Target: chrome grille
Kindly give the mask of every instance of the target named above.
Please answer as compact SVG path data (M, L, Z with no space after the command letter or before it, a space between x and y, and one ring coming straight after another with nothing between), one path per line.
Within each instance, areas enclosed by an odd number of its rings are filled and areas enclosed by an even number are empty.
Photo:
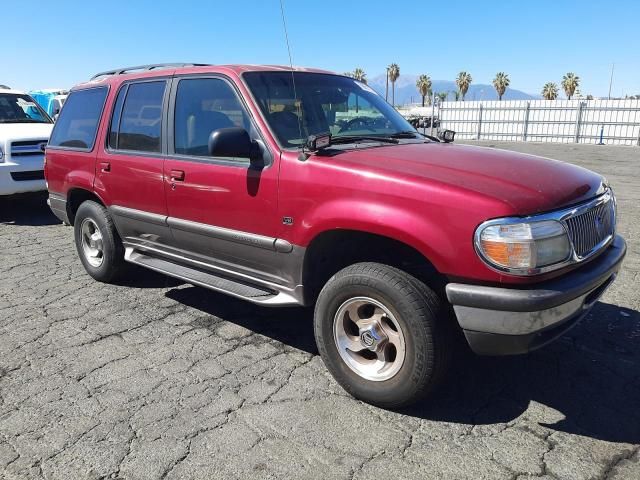
M598 246L607 240L613 235L615 227L615 206L612 198L608 197L604 203L597 204L588 210L571 217L565 219L565 223L576 254L578 258L583 258L590 255Z

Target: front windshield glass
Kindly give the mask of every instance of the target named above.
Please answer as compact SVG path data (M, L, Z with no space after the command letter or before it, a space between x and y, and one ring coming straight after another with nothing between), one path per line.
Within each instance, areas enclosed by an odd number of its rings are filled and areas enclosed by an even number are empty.
M18 94L0 93L0 123L52 123L51 119L38 105L30 96L22 94Z
M328 74L301 72L292 73L288 71L281 72L246 72L243 77L247 83L272 130L283 147L298 147L305 143L309 136L329 132L333 138L346 137L384 137L405 132L415 132L414 128L392 107L373 90L368 86L351 78ZM294 79L297 98L294 94Z

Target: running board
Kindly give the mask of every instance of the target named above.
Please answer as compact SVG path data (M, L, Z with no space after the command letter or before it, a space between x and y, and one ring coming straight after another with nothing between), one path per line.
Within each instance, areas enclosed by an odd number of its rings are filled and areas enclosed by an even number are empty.
M131 263L171 276L192 284L206 288L255 303L267 306L300 305L291 295L284 292L278 292L267 290L262 287L236 281L194 268L178 264L156 257L144 254L127 246L125 253L125 260Z

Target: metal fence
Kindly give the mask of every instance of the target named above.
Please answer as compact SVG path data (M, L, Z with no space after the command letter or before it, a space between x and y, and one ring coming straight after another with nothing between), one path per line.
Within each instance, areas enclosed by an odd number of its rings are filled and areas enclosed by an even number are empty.
M456 138L482 140L522 141L631 145L640 146L640 99L626 100L555 100L464 102L443 102L438 110L441 128L450 129L456 131Z

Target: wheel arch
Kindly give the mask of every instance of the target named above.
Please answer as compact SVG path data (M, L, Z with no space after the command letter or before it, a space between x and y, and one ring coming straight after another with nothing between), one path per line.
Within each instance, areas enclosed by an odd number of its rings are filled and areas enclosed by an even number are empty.
M71 225L74 225L75 216L80 205L87 200L91 200L101 205L106 207L105 203L96 193L81 187L71 188L67 193L67 206L66 204L68 218Z
M363 230L351 229L332 229L321 232L314 237L306 248L302 271L302 280L305 287L305 304L313 304L320 291L329 278L340 270L355 263L366 262L377 262L398 268L416 277L431 287L439 294L444 291L446 279L429 259L414 246L392 237Z

